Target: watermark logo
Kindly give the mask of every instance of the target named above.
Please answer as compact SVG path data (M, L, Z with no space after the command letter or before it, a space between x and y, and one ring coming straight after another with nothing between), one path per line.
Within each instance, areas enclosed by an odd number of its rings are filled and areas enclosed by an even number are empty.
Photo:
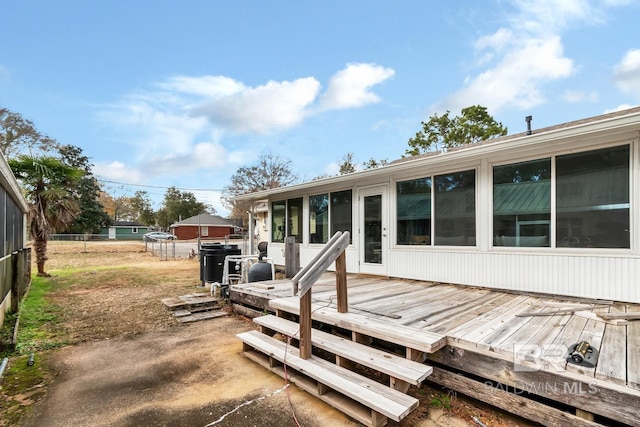
M514 372L536 372L541 370L552 371L565 371L566 361L566 356L568 352L568 347L564 345L550 344L514 344L513 351Z

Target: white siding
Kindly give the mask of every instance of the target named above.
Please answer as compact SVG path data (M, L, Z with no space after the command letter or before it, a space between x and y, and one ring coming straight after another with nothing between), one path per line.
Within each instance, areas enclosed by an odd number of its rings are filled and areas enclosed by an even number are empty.
M632 256L604 256L600 253L592 256L586 255L513 253L437 251L399 250L390 251L389 276L502 289L615 300L640 303L640 286L637 281L638 273L640 269L640 258Z
M316 245L310 246L300 245L300 263L301 267L307 265L323 247ZM278 265L285 265L284 248L284 244L272 243L268 247L268 256L274 259L274 262ZM354 273L358 272L358 258L356 248L353 246L349 246L346 250L347 271L350 273Z

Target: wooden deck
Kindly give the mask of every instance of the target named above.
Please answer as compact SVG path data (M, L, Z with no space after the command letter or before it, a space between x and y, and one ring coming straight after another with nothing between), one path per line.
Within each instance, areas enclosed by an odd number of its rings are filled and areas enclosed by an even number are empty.
M452 389L481 399L508 410L514 405L520 406L514 412L547 425L596 425L607 424L607 419L640 427L638 412L640 405L640 320L605 320L594 313L640 313L640 305L606 301L600 301L503 292L489 289L434 283L355 275L348 277L349 322L385 324L384 335L371 337L429 353L427 362L435 367L433 380ZM291 281L286 280L231 286L232 299L262 310L264 301L268 301L272 310L297 314L299 299L293 296ZM344 325L344 315L336 311L335 274L326 274L312 287L313 319L327 324ZM600 352L596 368L588 368L565 362L565 353L569 345L585 340ZM446 337L442 345L429 350L405 341L401 337L408 331L415 331L416 336L427 333ZM537 402L537 396L552 401L554 405ZM575 411L586 419L574 417ZM470 376L478 377L478 381L469 380Z

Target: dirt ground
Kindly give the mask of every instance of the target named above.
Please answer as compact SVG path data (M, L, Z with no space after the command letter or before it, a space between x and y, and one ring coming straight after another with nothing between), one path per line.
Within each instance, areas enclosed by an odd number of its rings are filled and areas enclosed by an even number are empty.
M32 409L23 426L62 426L354 426L358 424L293 385L286 387L284 380L241 355L242 344L234 335L254 327L250 320L235 315L187 324L179 324L159 300L202 290L199 286L199 260L159 261L143 251L143 244L90 246L86 249L68 244L51 244L47 268L60 282L60 287L49 295L51 302L60 306L65 314L59 329L70 345L36 355L36 362L44 364L51 378L43 398L35 402L25 397L24 402ZM390 426L474 426L473 417L478 417L487 426L520 425L501 415L460 399L433 399L434 393L441 397L443 392L424 387L421 391L421 406L401 423L390 422Z

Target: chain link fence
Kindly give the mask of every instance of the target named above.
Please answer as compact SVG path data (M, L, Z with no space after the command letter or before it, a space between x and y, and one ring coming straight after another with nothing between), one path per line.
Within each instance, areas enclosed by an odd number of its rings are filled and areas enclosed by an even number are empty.
M161 260L167 260L187 258L187 259L198 258L200 243L209 243L217 242L223 244L230 244L237 245L243 254L249 254L250 240L245 236L240 238L203 239L199 242L197 239L191 240L152 240L145 241L139 236L134 236L118 237L114 239L105 234L87 234L55 234L50 237L50 241L63 242L69 242L69 244L82 243L82 252L100 252L113 251L118 246L123 250L128 249L149 252Z

